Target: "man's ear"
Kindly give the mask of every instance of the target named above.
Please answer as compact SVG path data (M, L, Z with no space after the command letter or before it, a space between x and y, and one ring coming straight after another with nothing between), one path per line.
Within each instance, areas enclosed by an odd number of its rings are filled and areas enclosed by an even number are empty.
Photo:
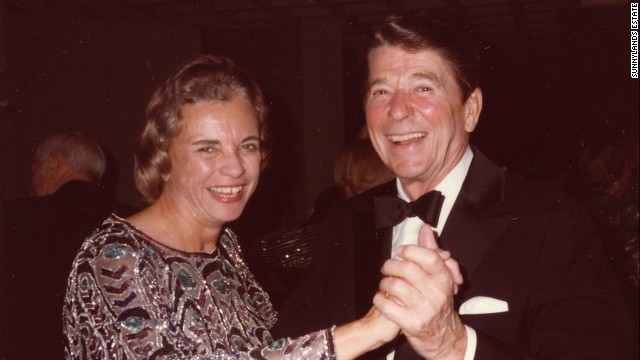
M46 181L40 184L40 188L35 192L38 196L54 194L62 184L60 184L64 166L62 158L57 153L49 153L44 160L39 171Z
M50 174L55 174L59 172L62 165L62 160L58 154L54 153L50 153L46 158L46 159L43 165L45 171Z
M473 132L478 122L480 114L482 109L483 101L482 92L480 88L477 86L467 99L464 105L465 117L465 130L469 133Z

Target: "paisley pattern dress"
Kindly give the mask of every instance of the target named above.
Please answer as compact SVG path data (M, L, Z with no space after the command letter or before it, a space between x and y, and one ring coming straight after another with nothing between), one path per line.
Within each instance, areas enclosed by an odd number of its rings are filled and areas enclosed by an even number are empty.
M269 331L277 317L268 296L259 285L243 260L236 236L229 228L223 230L214 253L188 253L169 248L150 238L124 219L111 215L94 234L84 242L74 262L68 282L63 314L66 358L72 359L335 359L331 329L321 330L296 339L272 339Z

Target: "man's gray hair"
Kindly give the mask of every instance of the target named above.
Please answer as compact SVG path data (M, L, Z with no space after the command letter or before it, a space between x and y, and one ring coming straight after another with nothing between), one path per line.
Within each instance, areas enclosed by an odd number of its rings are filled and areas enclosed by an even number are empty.
M71 166L77 171L87 175L96 183L100 184L104 175L106 166L106 158L102 149L98 143L77 131L65 131L53 133L48 135L41 141L36 150L34 159L42 164L51 153L59 154Z

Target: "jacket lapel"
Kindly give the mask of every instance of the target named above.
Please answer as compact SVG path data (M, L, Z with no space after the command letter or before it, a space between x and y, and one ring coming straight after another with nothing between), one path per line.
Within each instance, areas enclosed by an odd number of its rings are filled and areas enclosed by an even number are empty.
M373 297L378 289L381 276L380 270L384 262L390 257L391 249L392 227L376 230L373 203L373 197L385 195L396 195L395 179L370 192L367 197L363 199L365 203L363 207L354 213L353 222L354 254L354 278L355 314L357 318L366 314L371 307Z
M444 228L440 238L441 247L450 251L460 264L465 279L470 279L493 244L506 229L512 219L512 213L501 211L504 200L505 186L505 173L476 149L472 147L474 155L469 171Z

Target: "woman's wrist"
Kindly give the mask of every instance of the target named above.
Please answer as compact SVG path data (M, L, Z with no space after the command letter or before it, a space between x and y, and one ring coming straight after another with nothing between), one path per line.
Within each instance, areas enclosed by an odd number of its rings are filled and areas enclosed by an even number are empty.
M334 328L333 333L334 350L336 355L336 359L345 360L353 359L367 351L367 344L361 342L359 338L362 334L362 327L361 320L359 319L350 323L340 326Z
M368 321L366 315L365 317L341 326L333 328L333 339L335 352L337 360L344 360L353 359L369 351L376 349L385 343L382 334L377 334L375 325Z

